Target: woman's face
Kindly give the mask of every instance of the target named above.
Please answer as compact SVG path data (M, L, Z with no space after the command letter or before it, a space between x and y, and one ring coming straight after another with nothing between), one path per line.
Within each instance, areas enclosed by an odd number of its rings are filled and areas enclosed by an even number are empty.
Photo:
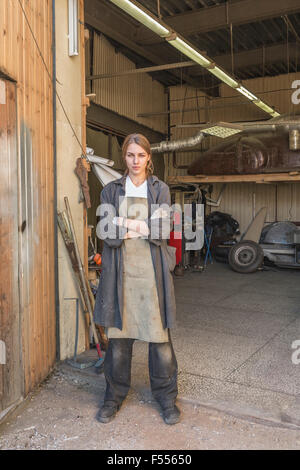
M126 152L125 159L128 169L130 176L136 176L145 175L146 171L147 163L150 159L150 155L139 145L135 143L131 143L128 147Z

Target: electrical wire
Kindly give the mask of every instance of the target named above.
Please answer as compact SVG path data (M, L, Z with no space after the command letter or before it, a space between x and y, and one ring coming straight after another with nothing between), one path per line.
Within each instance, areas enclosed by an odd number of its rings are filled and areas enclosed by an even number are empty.
M21 0L18 0L18 1L26 22L28 26L33 39L38 50L40 56L42 60L44 66L51 82L51 85L53 79L50 73L42 53L35 36L28 19L25 11L21 2ZM55 90L55 94L62 108L64 114L76 140L78 143L82 151L82 155L86 158L86 155L82 145L79 139L67 113L60 97L57 92Z
M265 91L260 91L256 92L257 95L261 95L271 93L283 91L291 91L291 88L279 88L281 89L276 89ZM207 98L215 100L218 99L227 99L240 98L240 96L238 95L230 95L230 96L210 97ZM178 98L174 99L170 99L170 102L182 101L184 99L182 98ZM196 96L193 96L186 98L186 100L192 100L197 98ZM201 87L201 91L203 90Z

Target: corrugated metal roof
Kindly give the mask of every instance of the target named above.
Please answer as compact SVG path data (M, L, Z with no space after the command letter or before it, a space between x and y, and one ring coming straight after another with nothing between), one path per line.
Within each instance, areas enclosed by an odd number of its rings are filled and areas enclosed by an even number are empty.
M185 28L194 33L185 33L184 37L218 63L221 58L225 59L225 65L219 63L226 70L242 80L265 76L272 76L299 71L300 43L300 12L295 13L296 8L289 10L285 16L282 11L276 18L275 14L270 18L248 22L244 20L232 25L232 38L230 26L230 11L236 3L220 0L139 0L140 4L157 16L161 16L166 23L172 24L173 17L177 21L178 29L180 24L178 15L183 15L181 20L185 22ZM141 57L141 50L137 53L134 47L129 47L115 42L121 52L134 62L137 67L142 67L153 64L146 59L147 53L151 53L167 62L178 62L184 60L184 56L163 40L158 38L139 42L139 32L146 29L130 17L130 23L137 26L136 44L145 48L145 56ZM193 84L203 90L207 84L211 87L209 94L215 97L220 82L217 78L208 74L204 69L202 74L194 67L177 70L176 72L162 71L152 73L153 78L168 86L184 83ZM209 26L203 33L203 25L199 24L199 31L194 32L197 28L196 22L190 30L188 15L192 12L213 12L215 9L220 16L220 27L210 30ZM246 58L239 65L239 58L234 56L253 51L257 51L258 60L248 64ZM107 0L105 5L124 18L125 13ZM217 9L228 4L228 27L223 25L227 22L222 20L225 13ZM270 54L270 46L282 46L279 54ZM233 68L232 65L231 54L233 54ZM88 10L88 1L85 6ZM117 40L110 37L110 40Z
M160 3L160 12L162 16L170 16L181 13L200 9L218 5L225 3L228 0L161 0ZM158 4L157 0L143 0L139 2L150 10L153 14L158 15L158 10L157 6Z

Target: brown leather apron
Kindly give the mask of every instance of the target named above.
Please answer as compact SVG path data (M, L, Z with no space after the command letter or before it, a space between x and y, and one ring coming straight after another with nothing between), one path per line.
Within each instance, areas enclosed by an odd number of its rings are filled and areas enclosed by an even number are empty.
M140 238L127 239L122 243L123 261L123 297L124 301L123 310L123 326L122 330L114 327L108 327L107 332L108 338L132 338L150 342L168 342L168 328L164 329L162 323L157 292L156 282L149 243L148 239L139 237ZM148 203L146 198L136 197L125 197L120 206L119 211L120 216L130 217L132 219L144 220L143 213L148 215ZM144 210L136 214L132 215L130 211L131 204L139 204L143 205Z

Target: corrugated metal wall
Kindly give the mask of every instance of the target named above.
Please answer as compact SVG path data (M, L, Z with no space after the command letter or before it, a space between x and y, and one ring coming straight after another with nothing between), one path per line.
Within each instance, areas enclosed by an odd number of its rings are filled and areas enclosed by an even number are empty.
M196 123L201 122L205 123L209 119L209 115L207 109L209 105L209 100L203 92L199 92L194 88L183 86L178 86L176 87L170 87L170 112L171 140L176 140L195 135L198 130L197 128L180 128L172 127L178 125ZM195 158L197 154L192 151L187 151L185 152L176 152L177 165L189 165ZM173 167L173 159L171 154L168 154L167 159L168 163L168 176L179 175L184 175L188 172L184 169L177 169ZM205 139L199 148L204 150L208 147L210 139Z
M158 82L154 80L147 74L143 73L103 79L94 81L92 91L96 96L95 102L104 107L136 121L153 129L165 133L167 130L167 116L156 116L147 118L143 117L137 117L139 113L166 111L167 105L167 96L164 91L164 87ZM94 33L92 39L90 37L89 46L93 40L93 75L136 69L135 64L128 59L122 54L117 52L104 36ZM90 64L90 55L88 46L87 45L86 64L89 70Z
M24 373L24 391L25 395L48 374L55 360L56 347L55 328L54 262L53 171L53 135L52 86L25 19L18 0L2 1L0 3L0 26L1 36L0 59L0 71L16 81L17 91L17 111L18 125L16 135L18 146L18 181L14 181L14 189L19 199L19 212L13 216L18 217L19 235L19 246L14 247L18 251L19 273L20 310L22 332L22 344L17 344L21 351ZM52 2L48 0L22 0L22 4L49 71L52 72ZM15 284L14 289L19 290Z
M227 184L220 207L210 210L219 210L229 213L240 222L241 232L246 229L253 215L264 205L268 206L267 222L286 220L300 221L300 183L259 184L249 183L235 183ZM170 88L170 111L179 111L170 115L171 126L182 124L189 124L199 122L227 121L231 122L264 119L266 115L228 86L222 84L220 92L221 98L205 98L203 94L190 87L181 86ZM273 106L282 114L295 113L300 107L292 104L291 95L295 90L291 88L293 81L299 78L299 74L291 74L275 77L260 78L244 81L244 85L268 103ZM181 153L177 152L177 165L188 165L197 157L197 153L193 152ZM193 135L197 132L196 128L177 129L172 127L172 140ZM185 169L177 169L173 167L172 155L170 153L165 159L168 163L168 175L184 175L188 173ZM221 141L216 138L206 138L202 144L203 150ZM213 198L217 198L221 185L214 184ZM196 110L200 107L206 107L206 109Z

